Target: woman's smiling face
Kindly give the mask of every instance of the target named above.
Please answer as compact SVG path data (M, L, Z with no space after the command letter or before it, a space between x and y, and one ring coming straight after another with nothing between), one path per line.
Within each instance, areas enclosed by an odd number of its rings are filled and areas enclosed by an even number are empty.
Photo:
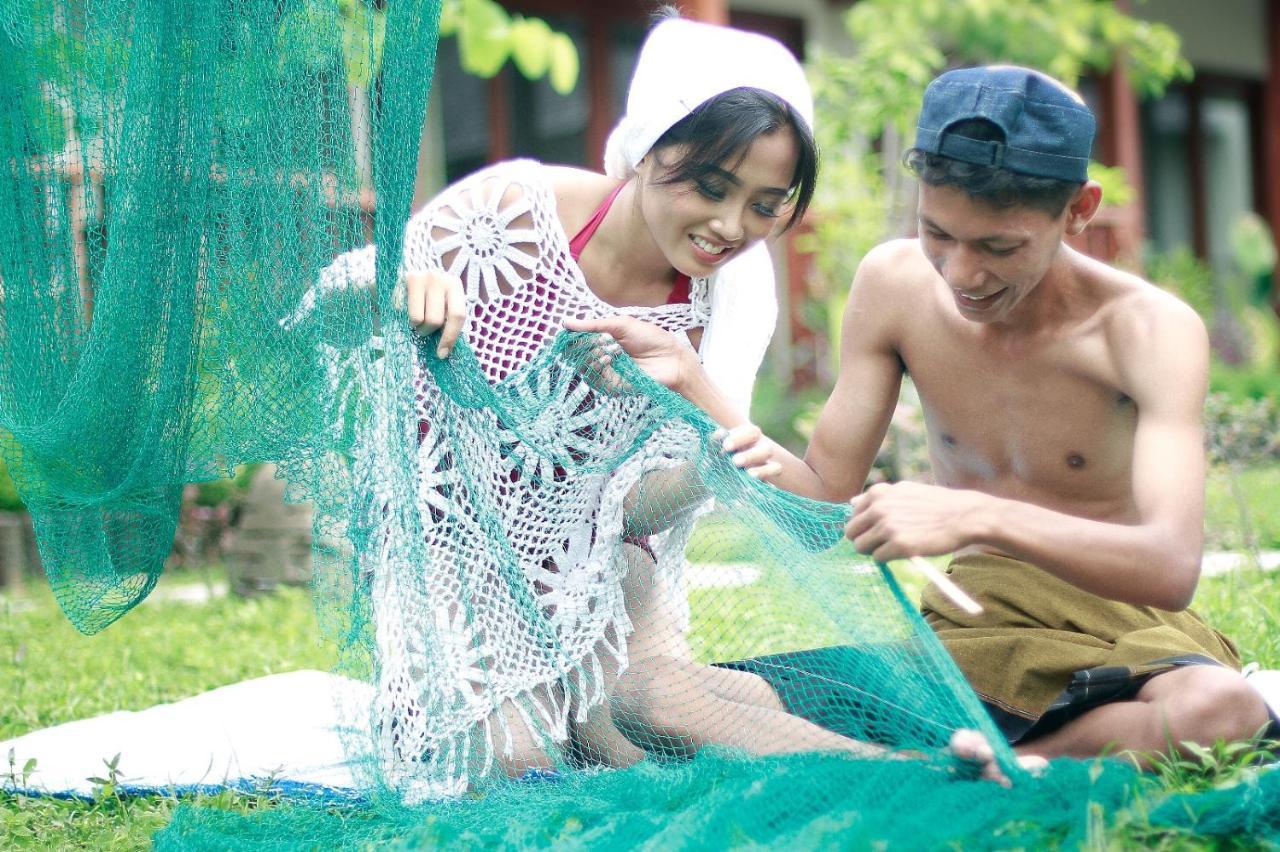
M799 151L794 133L786 128L756 137L737 161L703 167L696 178L674 183L662 182L669 172L665 164L679 159L679 147L651 151L638 166L638 200L643 218L655 242L673 268L691 277L706 277L723 264L769 234L791 213L792 182L796 173Z

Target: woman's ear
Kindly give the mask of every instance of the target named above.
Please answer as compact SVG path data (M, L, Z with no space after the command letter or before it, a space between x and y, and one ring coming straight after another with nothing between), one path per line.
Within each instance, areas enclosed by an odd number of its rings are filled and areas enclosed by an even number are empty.
M646 153L637 163L635 169L636 175L643 181L648 181L650 177L650 173L653 161L650 154Z

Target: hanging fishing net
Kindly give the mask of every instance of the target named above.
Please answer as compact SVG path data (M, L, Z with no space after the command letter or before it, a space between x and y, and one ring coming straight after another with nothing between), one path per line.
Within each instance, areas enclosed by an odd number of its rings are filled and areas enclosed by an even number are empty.
M315 504L314 592L323 635L338 648L337 674L358 685L339 714L358 788L338 797L288 798L254 813L184 806L157 839L160 848L415 848L442 845L717 847L759 844L927 847L971 844L1015 848L1082 844L1137 800L1136 774L1119 763L1057 762L1037 778L1020 771L1005 745L994 747L1009 788L981 778L950 746L961 728L1003 743L970 689L884 567L857 556L841 536L848 508L796 498L741 474L719 448L712 421L620 357L605 365L595 337L561 332L561 319L613 313L586 288L552 217L554 200L532 164L503 165L474 176L410 218L410 203L436 42L438 1L245 3L232 0L5 0L0 6L0 368L0 450L34 519L48 580L66 616L85 634L103 630L147 596L171 547L183 484L227 475L241 462L276 461L294 498ZM466 340L444 361L409 329L402 300L404 274L434 269L458 273L470 297ZM1164 824L1193 831L1275 836L1273 774L1225 791L1161 803ZM706 295L695 280L690 305L634 313L674 332L706 324ZM375 79L367 134L350 109L362 75ZM372 229L359 199L371 176L378 208Z

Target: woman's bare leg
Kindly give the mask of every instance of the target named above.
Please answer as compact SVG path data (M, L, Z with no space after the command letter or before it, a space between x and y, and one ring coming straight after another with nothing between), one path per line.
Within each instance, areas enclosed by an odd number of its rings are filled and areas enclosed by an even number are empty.
M511 700L507 700L490 716L488 726L492 740L495 760L509 777L518 778L530 770L546 770L554 768L556 764L551 755L552 741L546 732L537 729L538 715L534 710L527 715L535 722L532 728ZM553 696L551 688L542 686L532 691L537 700L546 704ZM507 735L509 731L511 748L507 750Z
M614 697L613 719L622 732L644 749L688 755L709 744L725 745L758 755L818 750L843 751L864 756L879 755L887 751L881 747L847 738L783 710L775 695L769 707L733 700L717 693L711 684L736 693L744 682L751 687L750 696L760 701L763 697L754 682L719 676L724 670L666 656L658 656L636 661L620 680Z
M705 670L703 685L718 697L739 704L755 706L783 712L788 712L772 686L762 677L754 673L717 666L702 666Z
M659 585L653 581L654 561L638 547L623 545L627 568L624 593L628 615L636 631L632 638L632 664L610 687L609 725L642 750L689 756L709 743L738 748L748 753L760 755L830 750L862 756L889 756L895 754L882 746L846 737L787 712L772 686L756 674L695 663L669 601L662 599ZM973 764L982 777L1008 784L996 761L994 749L978 731L957 730L949 745L956 758ZM612 734L601 726L594 735L603 741ZM1033 769L1044 762L1023 761L1024 765Z

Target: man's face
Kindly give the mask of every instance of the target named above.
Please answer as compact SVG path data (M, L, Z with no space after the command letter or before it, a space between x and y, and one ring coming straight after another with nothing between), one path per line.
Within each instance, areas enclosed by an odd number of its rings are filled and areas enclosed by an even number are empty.
M1028 207L999 208L971 198L962 190L948 186L936 187L921 183L918 208L920 240L924 253L952 291L958 309L964 317L975 322L992 323L1010 320L1022 300L1043 280L1059 250L1066 226L1067 211L1054 218L1045 212Z

